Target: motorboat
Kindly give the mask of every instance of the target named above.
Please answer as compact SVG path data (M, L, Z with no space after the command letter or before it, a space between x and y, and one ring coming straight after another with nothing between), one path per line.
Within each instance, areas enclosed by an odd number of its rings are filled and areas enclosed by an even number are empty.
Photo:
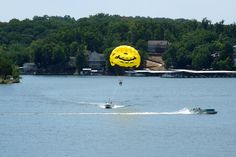
M104 105L105 109L111 109L115 106L111 103L113 102L108 102Z
M195 114L217 114L217 110L216 112L215 109L205 109L197 108L193 108L189 110L191 111L189 112L191 112Z

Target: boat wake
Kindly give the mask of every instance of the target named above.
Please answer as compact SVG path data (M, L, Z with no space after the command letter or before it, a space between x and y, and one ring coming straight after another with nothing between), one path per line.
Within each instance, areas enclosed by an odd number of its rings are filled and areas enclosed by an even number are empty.
M60 116L71 116L88 115L125 115L129 116L136 115L184 115L195 114L189 111L191 110L185 108L178 111L172 112L83 112L85 113L81 112L10 112L0 113L0 116L14 115L17 116L35 116L43 115ZM117 107L119 107L118 105Z
M86 105L97 106L101 108L105 108L107 103L97 102L73 102L74 103L82 105ZM124 105L118 104L114 104L113 103L112 108L116 108L114 109L119 108L130 106L131 105ZM69 101L71 102L73 101Z
M86 105L99 106L97 107L101 108L105 109L107 104L108 103L94 102L78 102L76 103L82 105ZM126 107L131 106L129 105L122 105L117 103L113 103L111 106L112 109L114 109Z

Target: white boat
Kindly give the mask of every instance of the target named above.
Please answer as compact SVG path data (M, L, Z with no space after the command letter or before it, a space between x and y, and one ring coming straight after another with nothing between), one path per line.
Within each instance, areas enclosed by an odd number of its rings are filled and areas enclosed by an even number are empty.
M111 109L115 106L111 103L113 102L108 102L104 105L105 109Z
M195 114L217 114L217 110L216 112L215 109L205 109L197 108L193 108L189 110L191 111L189 112L191 112Z

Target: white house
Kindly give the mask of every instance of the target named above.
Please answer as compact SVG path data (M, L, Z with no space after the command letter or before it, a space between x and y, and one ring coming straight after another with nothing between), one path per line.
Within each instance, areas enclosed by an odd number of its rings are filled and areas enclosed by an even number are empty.
M148 52L152 54L160 55L168 48L169 44L169 42L165 40L149 40L148 43Z
M93 69L100 70L104 70L105 61L104 56L104 54L101 54L94 51L95 52L90 52L88 55L88 63L90 68Z

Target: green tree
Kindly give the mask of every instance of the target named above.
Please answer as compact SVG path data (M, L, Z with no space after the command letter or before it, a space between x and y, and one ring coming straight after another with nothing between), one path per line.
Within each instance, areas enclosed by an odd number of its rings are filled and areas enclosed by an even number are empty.
M165 66L167 69L171 68L171 69L175 68L177 63L176 64L177 60L176 57L177 47L174 45L173 45L162 55L164 62L165 60Z
M200 46L196 48L195 48L192 55L192 64L193 68L199 70L206 69L210 68L211 62L211 57L209 53L209 49L205 46Z
M9 75L12 75L12 66L11 62L7 59L1 56L0 57L0 77L4 78L2 79L7 79L5 78Z
M225 41L218 41L217 40L216 45L218 51L217 52L219 56L215 58L212 64L212 66L214 69L225 70L232 70L233 68L234 63L233 56L233 48L231 44L229 42Z
M20 75L19 67L15 65L12 65L12 77L15 79L19 79Z
M76 66L78 70L78 72L82 71L82 69L88 66L88 59L85 53L85 50L82 49L77 51L76 62Z
M77 51L79 47L79 43L75 41L71 43L69 47L70 55L71 56L75 56Z

